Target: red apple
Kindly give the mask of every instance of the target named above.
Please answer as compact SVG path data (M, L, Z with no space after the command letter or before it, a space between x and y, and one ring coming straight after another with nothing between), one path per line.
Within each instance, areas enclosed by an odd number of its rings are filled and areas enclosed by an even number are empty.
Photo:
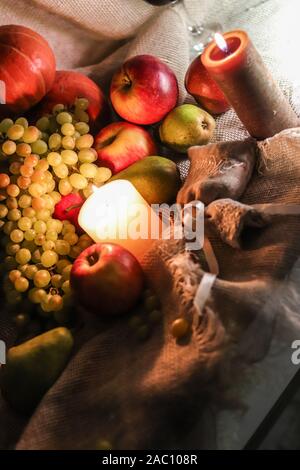
M92 123L106 118L107 110L107 103L101 88L92 80L88 77L78 72L70 71L57 71L56 74L54 83L51 89L38 106L36 112L40 115L47 114L51 114L53 107L57 104L63 104L67 106L72 106L77 98L86 98L90 103L87 111Z
M26 27L18 25L5 25L0 27L0 80L4 82L6 91L4 99L6 104L0 104L0 116L6 116L12 114L22 113L26 111L42 99L51 88L55 78L55 72L56 66L54 54L48 43L41 35Z
M68 220L76 227L78 231L82 231L82 230L78 223L78 217L81 207L85 200L79 193L71 193L65 196L62 196L61 200L56 204L54 209L53 218L58 219L62 221L64 220Z
M105 166L111 169L113 174L117 173L139 160L151 155L156 155L156 146L150 134L144 129L136 125L125 122L117 122L109 125L102 129L96 137L95 140L95 148L98 154L98 159L97 163L101 166Z
M119 70L114 75L111 83L110 96L112 104L116 112L124 119L133 123L138 124L146 125L155 123L159 121L172 109L176 106L178 98L178 86L176 76L172 70L158 58L150 55L140 55L127 60Z
M141 293L143 286L143 272L141 266L133 255L128 251L122 247L116 244L106 243L97 243L87 248L78 256L73 265L70 278L71 286L75 294L82 306L94 313L101 315L117 315L126 313L135 306Z
M209 112L213 114L220 114L231 108L225 96L219 87L206 70L201 61L201 57L199 56L193 60L188 69L185 76L185 85L186 89L195 99L195 100Z

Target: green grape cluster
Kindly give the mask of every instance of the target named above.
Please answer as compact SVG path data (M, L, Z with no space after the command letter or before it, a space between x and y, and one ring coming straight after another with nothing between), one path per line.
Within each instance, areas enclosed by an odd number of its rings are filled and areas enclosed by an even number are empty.
M111 176L111 170L96 165L97 153L92 147L94 138L89 132L88 100L77 99L71 111L59 104L54 107L52 115L39 118L35 126L29 124L24 116L14 121L8 118L0 122L0 161L2 168L0 175L0 226L2 233L1 243L5 252L3 262L6 274L4 281L4 289L7 301L17 313L24 300L35 306L39 315L54 318L59 324L66 321L66 309L71 303L70 276L72 262L82 251L94 242L87 234L77 235L75 226L68 221L60 221L52 217L56 205L62 197L79 190L86 199L91 194L93 185L99 186L105 183ZM25 323L29 320L19 313L16 317L16 322Z

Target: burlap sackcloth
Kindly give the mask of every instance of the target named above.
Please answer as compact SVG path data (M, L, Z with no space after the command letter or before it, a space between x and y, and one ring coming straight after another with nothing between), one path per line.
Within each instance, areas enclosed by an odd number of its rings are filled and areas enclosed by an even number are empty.
M29 421L16 415L1 400L0 405L1 426L0 447L5 448L15 446L19 449L40 449L95 448L97 439L108 439L115 448L207 448L215 446L214 405L226 402L226 377L232 377L230 371L252 356L251 337L260 338L255 360L265 352L269 342L276 309L264 311L271 293L284 287L284 279L299 254L298 230L299 218L288 218L255 233L244 251L235 250L217 239L211 240L220 265L220 275L214 286L206 313L187 342L179 345L171 338L169 324L183 308L188 311L205 263L204 257L186 259L182 247L172 243L164 244L149 257L145 267L164 304L164 322L144 344L135 342L125 320L106 325L89 318L83 330L77 334L75 353L61 377L46 395ZM1 22L27 24L48 37L56 52L60 68L78 68L106 86L113 70L127 57L139 53L151 53L159 56L173 68L179 80L182 101L185 97L183 78L189 59L185 17L180 7L158 10L140 2L137 10L137 0L103 1L83 2L61 2L57 0L17 1L13 3L3 0ZM263 174L256 173L241 200L248 204L274 202L296 203L299 199L300 141L298 130L270 141L264 147L264 161L269 163L263 169ZM219 119L215 140L242 138L248 134L231 111ZM248 7L257 2L227 2L220 4L218 20L230 26L231 9L235 8L236 17L245 10L245 18L249 21ZM203 2L208 13L199 10L199 1L186 1L195 18L213 18L215 2ZM13 332L2 319L0 327L8 342L13 340ZM266 20L270 14L268 5L261 13L260 20ZM180 164L182 176L186 174L188 166L185 161Z

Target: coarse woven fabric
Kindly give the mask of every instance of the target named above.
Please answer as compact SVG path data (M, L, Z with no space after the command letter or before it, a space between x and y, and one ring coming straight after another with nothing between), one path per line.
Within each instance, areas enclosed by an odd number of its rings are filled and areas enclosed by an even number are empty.
M217 383L224 383L231 352L224 350L228 337L241 339L241 330L249 338L258 332L261 344L258 353L266 350L271 332L272 320L276 313L274 306L264 315L266 299L274 287L283 287L285 277L299 253L298 221L294 219L284 225L280 223L257 236L245 252L238 252L224 245L217 239L213 241L221 268L221 275L217 281L205 317L187 344L177 345L169 334L169 324L178 313L178 305L188 312L197 285L203 273L198 261L186 257L181 246L170 243L159 248L161 256L149 256L145 266L162 298L164 307L164 323L156 329L148 343L136 343L125 320L104 326L91 317L77 335L75 353L61 377L47 394L29 420L19 417L0 400L0 448L15 447L19 449L69 449L96 448L99 440L108 439L116 449L173 448L215 448L213 413L206 398L218 392ZM112 73L127 57L140 53L150 53L160 57L174 69L179 81L181 101L186 99L183 83L184 74L189 62L189 50L185 15L181 6L160 9L148 5L140 0L64 0L14 0L1 0L1 24L24 24L43 34L54 48L59 68L81 70L106 88ZM296 21L296 1L272 0L267 1L249 0L207 0L185 0L193 19L222 22L225 30L237 27L246 29L286 93L297 107L297 90L296 75L279 41L293 30L283 20ZM296 130L291 140L289 134L269 142L263 155L270 162L262 176L257 173L246 192L243 201L249 204L267 202L299 202L300 145L299 134ZM214 141L242 139L248 134L232 110L218 119ZM9 344L15 334L2 317L0 327ZM188 166L186 159L179 164L183 178L187 174ZM249 350L243 351L245 357L249 357L252 342L248 340Z

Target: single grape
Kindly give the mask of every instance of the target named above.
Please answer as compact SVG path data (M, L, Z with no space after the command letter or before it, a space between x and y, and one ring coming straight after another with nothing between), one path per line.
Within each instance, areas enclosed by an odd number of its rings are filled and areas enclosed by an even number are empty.
M15 184L9 184L6 189L7 195L13 197L17 197L19 195L20 191L19 187Z
M36 123L37 128L41 131L44 132L48 130L50 123L49 118L44 116L39 119L38 120Z
M22 231L19 229L13 229L10 234L10 239L15 243L19 243L23 241L24 237L23 231Z
M36 216L38 220L41 220L46 222L50 217L51 215L49 210L47 209L42 209L38 211L37 210Z
M43 198L45 204L45 208L51 211L51 213L54 209L55 204L52 198L49 194L45 194L42 196L42 200Z
M35 142L39 139L40 135L40 132L38 128L34 126L30 126L24 130L23 138L22 138L25 143L30 144L34 143Z
M72 150L63 150L61 153L61 155L63 162L64 163L68 165L74 165L76 164L78 160L78 156L76 152Z
M71 281L67 280L63 282L62 286L62 290L63 290L65 294L70 294L71 292L70 282Z
M54 151L58 150L61 146L61 143L62 139L60 135L61 134L55 133L49 137L48 145L50 149Z
M77 122L75 125L75 130L81 134L82 135L89 133L89 131L90 129L88 124L84 122Z
M25 165L25 164L20 167L20 174L25 177L29 177L29 178L33 175L34 171L33 167L28 165Z
M62 276L60 274L56 274L51 277L51 283L54 288L58 288L57 289L61 287L63 282L62 280Z
M83 149L78 152L78 158L81 163L91 163L97 160L97 154L92 150L94 149Z
M17 209L18 207L18 200L16 198L9 196L11 197L8 197L6 201L6 205L9 210L13 209Z
M68 266L71 266L72 269L72 265L70 261L66 259L62 259L58 261L56 267L56 271L60 274L62 274L63 270Z
M21 276L17 278L14 283L14 286L17 291L22 293L26 291L27 290L29 286L29 282L28 281L25 277Z
M96 175L93 180L96 185L99 184L101 184L107 181L111 178L112 174L111 170L109 168L103 167L98 167L96 174Z
M80 173L87 178L95 178L97 173L98 168L95 164L89 163L84 163L80 165Z
M42 263L44 267L48 268L51 267L56 264L58 260L58 256L56 252L51 250L45 250L41 256L41 263Z
M5 173L0 173L0 188L6 188L10 183L10 177Z
M75 131L75 127L70 123L66 123L62 125L61 129L61 133L65 136L71 136L73 135Z
M64 178L59 181L58 186L59 191L61 194L61 195L65 196L71 193L73 189L73 188L68 178Z
M51 279L51 278L50 274L48 270L42 269L43 270L39 270L34 276L34 280L33 278L34 284L35 286L41 288L46 287L49 283Z
M24 164L29 166L34 167L38 164L39 160L39 156L34 154L30 154L32 155L27 156L24 161Z
M21 190L22 189L26 189L30 186L31 182L31 179L29 177L19 176L17 180L17 183Z
M8 211L8 215L7 216L8 220L13 221L18 221L21 217L22 215L20 210L18 209L12 209Z
M86 178L82 175L78 173L74 173L70 175L69 180L72 186L76 189L83 189L87 186L88 182Z
M28 296L30 301L36 304L43 302L46 299L47 295L46 291L44 289L35 287L35 288L30 289Z
M31 229L29 229L25 231L24 236L25 240L29 241L33 241L35 239L36 235L36 234L35 230Z
M2 146L2 151L7 155L13 155L16 151L16 145L14 141L8 140L4 142Z
M20 168L22 165L22 163L20 162L12 162L9 167L9 171L14 175L18 175L20 172Z
M75 139L73 137L69 136L64 136L61 143L63 148L67 150L71 150L75 148Z
M77 121L82 121L80 122L88 123L89 121L89 116L87 112L82 110L76 110L75 113L75 117Z
M46 158L41 158L37 164L35 169L41 172L46 172L48 170L49 166L49 164Z
M9 221L8 222L7 221L3 227L3 230L6 235L10 235L10 234L15 227L16 226L15 222Z
M28 217L21 217L18 221L18 228L19 228L25 232L26 231L30 229L31 229L32 225L32 220Z
M8 129L7 134L8 138L14 141L18 140L22 138L24 133L24 127L18 124L14 124Z
M8 212L8 211L7 207L3 204L0 204L0 217L1 219L6 217Z
M25 275L27 279L32 280L33 280L34 276L38 271L38 269L36 265L28 265L25 270Z
M68 241L64 240L57 240L55 244L55 249L59 256L65 256L69 254L70 250L70 244Z
M86 111L88 109L89 105L89 101L85 98L77 98L75 101L75 109L80 111L81 110Z
M31 207L27 207L23 209L22 214L23 217L28 217L33 220L32 221L33 224L35 221L33 219L34 218L36 213L35 214L35 210Z
M46 233L46 238L47 240L55 242L57 240L58 236L57 232L54 230L48 230Z
M38 211L44 208L46 204L43 198L41 197L33 197L32 200L32 208L36 211Z
M62 296L56 294L49 297L49 307L51 310L49 311L58 311L62 309L63 307L63 300Z
M46 239L44 234L40 233L38 233L35 238L34 241L34 242L37 246L41 246L45 243Z
M54 167L62 163L62 159L61 155L57 152L50 152L47 157L48 164Z
M30 196L26 194L22 194L18 200L18 206L23 209L31 206L31 202L32 200Z
M93 244L94 243L93 241L88 235L84 234L79 237L78 243L82 251Z
M31 183L28 189L30 195L37 198L41 196L43 193L43 187L38 183Z
M78 257L82 251L81 247L78 245L75 245L71 246L71 249L69 255L72 259L74 259Z
M49 192L51 193L49 194L53 200L55 205L61 200L61 194L60 196L59 192L55 191L51 191L53 192Z
M94 140L92 135L90 134L85 134L76 139L76 143L75 141L76 147L79 151L80 150L92 147Z
M9 118L6 118L2 120L0 124L0 132L3 133L7 133L7 132L11 126L15 125L14 124L13 120Z
M56 117L56 122L57 120L58 124L62 125L66 123L72 123L72 115L70 113L63 111L64 112L60 112Z
M21 157L26 157L30 155L31 153L31 147L29 144L25 143L21 143L17 145L16 150L17 155Z
M28 123L27 119L23 117L20 117L16 119L15 124L18 124L24 127L25 128L27 128L29 124Z
M13 285L16 280L17 279L21 277L21 272L18 270L11 270L8 275L9 280L13 283Z
M67 233L75 233L76 231L76 230L75 226L70 223L70 222L66 220L64 221L63 222L63 227L62 234L65 235Z
M54 114L58 113L62 113L60 112L64 111L65 107L63 104L56 104L53 108L52 110Z
M17 252L15 258L18 264L23 265L29 262L31 258L31 254L29 250L30 249L22 248Z
M71 271L72 269L72 264L69 263L68 265L64 267L61 273L63 282L67 280L69 280Z
M55 250L55 242L51 240L46 240L44 244L42 245L43 251L50 250Z
M7 255L13 256L17 255L16 254L20 249L20 245L16 243L10 242L8 242L6 246L5 252L6 250Z
M46 153L48 149L48 147L47 143L40 139L39 139L31 144L32 153L40 155L42 155Z
M69 172L67 165L63 163L62 163L57 166L53 168L53 170L56 176L62 179L67 177Z

